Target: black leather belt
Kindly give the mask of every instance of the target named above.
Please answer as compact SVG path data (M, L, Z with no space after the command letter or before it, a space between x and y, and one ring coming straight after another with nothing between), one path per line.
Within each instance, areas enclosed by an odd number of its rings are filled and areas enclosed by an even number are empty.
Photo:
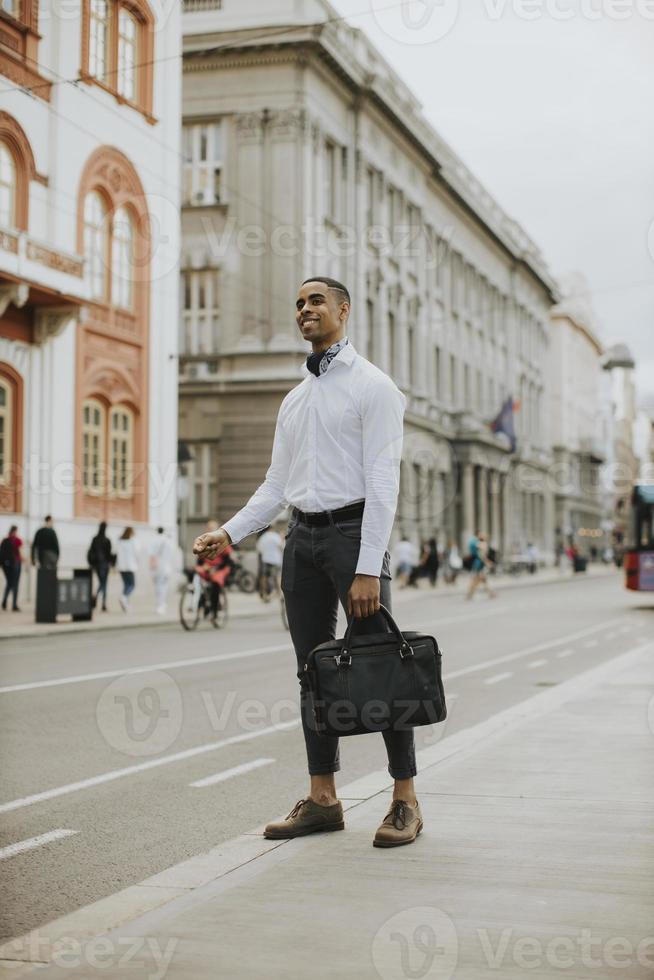
M326 526L330 524L349 519L354 519L362 516L364 511L365 501L347 505L341 508L330 511L311 513L303 512L294 507L291 515L300 522L309 526Z

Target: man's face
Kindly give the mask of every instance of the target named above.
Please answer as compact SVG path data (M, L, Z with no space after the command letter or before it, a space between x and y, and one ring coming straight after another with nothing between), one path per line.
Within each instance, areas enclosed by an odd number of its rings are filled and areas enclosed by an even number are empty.
M345 323L350 306L345 302L339 302L339 293L328 288L326 284L319 281L311 281L301 286L296 303L296 321L304 339L315 345L328 340L340 333Z

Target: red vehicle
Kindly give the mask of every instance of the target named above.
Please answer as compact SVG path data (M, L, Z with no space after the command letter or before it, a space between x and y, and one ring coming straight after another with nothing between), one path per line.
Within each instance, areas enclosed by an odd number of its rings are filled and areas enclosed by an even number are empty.
M624 564L626 576L626 588L636 591L654 591L654 483L635 483L632 495L630 515L629 536L624 555Z

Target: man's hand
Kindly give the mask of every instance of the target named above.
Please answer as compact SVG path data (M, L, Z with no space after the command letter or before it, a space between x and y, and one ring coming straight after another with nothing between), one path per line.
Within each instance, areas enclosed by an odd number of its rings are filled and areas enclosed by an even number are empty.
M368 575L356 574L348 593L347 606L348 615L353 614L355 618L365 618L378 612L380 608L380 581L378 577Z
M228 533L221 528L216 531L204 533L196 538L193 547L193 554L199 558L211 560L219 554L232 543Z

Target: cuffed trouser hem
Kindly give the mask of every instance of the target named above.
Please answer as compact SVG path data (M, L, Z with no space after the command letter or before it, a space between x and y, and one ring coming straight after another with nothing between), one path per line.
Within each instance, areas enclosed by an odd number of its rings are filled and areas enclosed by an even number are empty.
M412 768L408 770L393 770L389 765L388 769L389 775L395 780L401 780L413 778L417 775L417 768Z
M340 765L335 766L325 766L321 767L309 766L309 776L317 775L321 775L332 774L340 771Z

